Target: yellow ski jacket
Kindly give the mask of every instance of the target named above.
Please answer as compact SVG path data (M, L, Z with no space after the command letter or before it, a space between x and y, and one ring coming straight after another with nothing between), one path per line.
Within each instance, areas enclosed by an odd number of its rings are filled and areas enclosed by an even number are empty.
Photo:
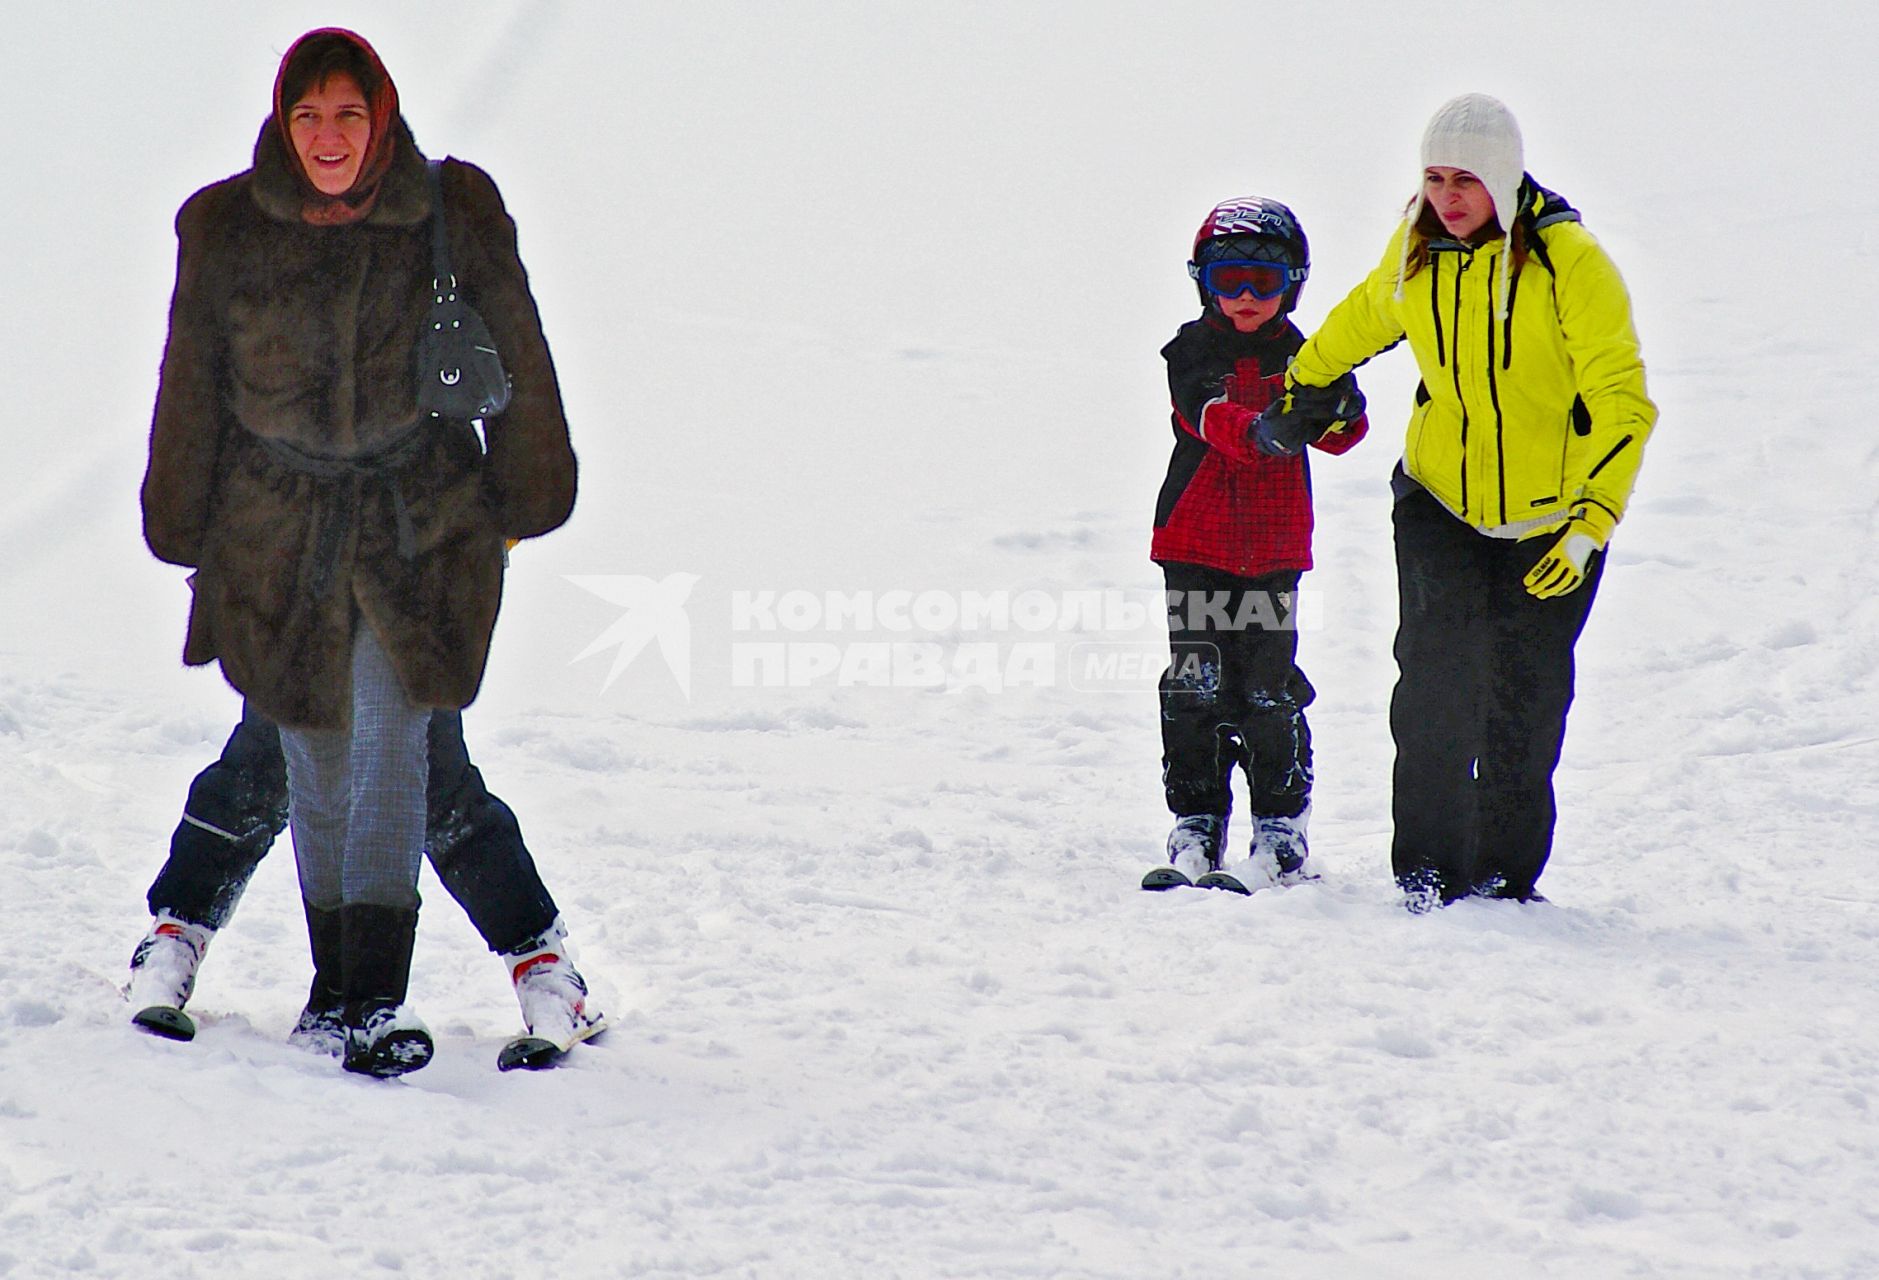
M1452 240L1433 240L1428 264L1408 279L1401 279L1407 223L1399 227L1377 268L1331 312L1293 359L1292 378L1322 387L1407 337L1423 378L1407 430L1404 464L1408 474L1463 520L1490 537L1525 538L1560 527L1576 502L1594 504L1614 526L1624 513L1657 411L1648 395L1627 292L1614 264L1569 206L1542 188L1530 184L1531 237L1541 242L1509 283L1507 314L1497 318L1497 258L1507 250L1504 238L1473 249Z

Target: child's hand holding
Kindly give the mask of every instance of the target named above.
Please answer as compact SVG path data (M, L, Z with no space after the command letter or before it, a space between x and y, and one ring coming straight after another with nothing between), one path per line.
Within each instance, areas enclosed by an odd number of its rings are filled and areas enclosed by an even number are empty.
M1328 387L1316 387L1294 382L1288 376L1285 392L1262 412L1253 426L1253 441L1259 452L1274 457L1294 457L1308 444L1340 424L1354 421L1363 414L1366 402L1352 375L1346 374Z

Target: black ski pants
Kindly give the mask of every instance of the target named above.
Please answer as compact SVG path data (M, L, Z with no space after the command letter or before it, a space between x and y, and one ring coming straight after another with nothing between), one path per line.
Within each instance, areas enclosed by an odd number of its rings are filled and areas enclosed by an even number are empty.
M147 893L151 913L166 909L181 919L219 929L227 922L261 859L288 822L288 790L279 729L247 704L220 757L197 775L191 784L183 816L172 836L169 857ZM458 712L435 711L429 723L426 851L438 876L494 952L512 951L549 929L558 909L540 878L511 809L485 787L480 771L470 762Z
M1251 810L1258 816L1297 816L1309 801L1312 778L1311 738L1304 711L1316 694L1296 664L1297 639L1294 611L1300 574L1294 570L1248 578L1201 566L1167 563L1162 565L1167 591L1171 662L1160 683L1164 791L1174 815L1227 814L1231 808L1231 773L1237 763L1247 775Z
M1556 813L1552 777L1559 759L1574 686L1574 648L1591 608L1603 567L1604 553L1595 553L1584 584L1568 595L1541 601L1526 592L1522 579L1553 544L1550 535L1517 542L1483 536L1455 517L1419 486L1411 486L1393 509L1400 609L1395 651L1400 674L1389 713L1396 752L1393 785L1393 871L1408 890L1434 889L1446 900L1473 895L1529 898L1550 854Z

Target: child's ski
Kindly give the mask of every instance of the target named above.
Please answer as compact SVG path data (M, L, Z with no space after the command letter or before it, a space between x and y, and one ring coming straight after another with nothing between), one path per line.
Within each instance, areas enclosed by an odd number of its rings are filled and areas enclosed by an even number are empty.
M197 1028L192 1018L180 1008L162 1005L154 1005L143 1009L134 1014L131 1020L133 1024L155 1035L172 1040L188 1042L194 1038Z
M595 1037L605 1029L607 1024L603 1017L574 1029L572 1034L564 1041L533 1034L526 1034L516 1037L503 1046L497 1058L498 1070L505 1072L517 1069L538 1070L553 1066L576 1044Z
M1197 887L1223 890L1247 896L1259 890L1275 887L1290 887L1294 885L1313 882L1321 878L1315 874L1295 872L1283 874L1275 878L1267 875L1257 876L1250 882L1224 870L1217 870L1208 873L1195 882Z

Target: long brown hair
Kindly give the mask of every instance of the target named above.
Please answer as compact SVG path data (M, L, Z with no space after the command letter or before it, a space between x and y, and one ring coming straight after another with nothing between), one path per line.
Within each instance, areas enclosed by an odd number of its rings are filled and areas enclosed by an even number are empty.
M1403 279L1412 278L1428 264L1430 241L1440 238L1453 238L1448 235L1433 207L1419 195L1415 199L1422 202L1420 213L1410 229ZM1528 257L1529 218L1516 215L1510 241L1510 270L1517 274ZM1504 230L1497 214L1469 237L1469 242L1478 246L1501 236Z

